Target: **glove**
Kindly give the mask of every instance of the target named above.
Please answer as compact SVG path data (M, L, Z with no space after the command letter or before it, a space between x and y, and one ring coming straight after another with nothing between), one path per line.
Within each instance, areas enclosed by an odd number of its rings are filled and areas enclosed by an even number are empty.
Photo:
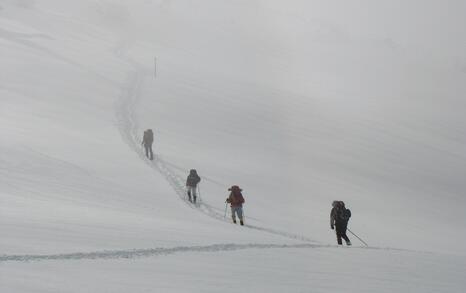
M332 231L334 228L333 224L331 227Z

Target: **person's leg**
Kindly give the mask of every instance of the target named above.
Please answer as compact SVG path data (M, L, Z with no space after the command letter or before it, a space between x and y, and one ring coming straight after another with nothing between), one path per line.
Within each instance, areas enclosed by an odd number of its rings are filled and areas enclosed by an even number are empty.
M153 155L152 144L150 144L149 147L150 160L153 160Z
M187 193L189 201L192 202L191 195L191 187L189 186L187 186Z
M337 224L336 223L335 228L337 240L338 245L342 245L342 229L341 225Z
M342 227L341 236L345 241L348 246L352 244L351 243L347 235L346 236L347 226L346 224Z
M352 245L351 244L351 242L347 236L345 232L344 234L341 235L342 237L345 241L348 246Z
M191 193L193 196L193 202L196 203L197 197L197 188L195 187L191 187Z
M243 225L244 225L243 212L242 207L238 207L237 210L238 216L240 220L240 224Z
M234 224L235 223L236 225L236 207L231 207L232 219Z
M144 144L145 151L146 157L150 158L149 157L149 148L147 144Z
M342 238L340 233L339 232L338 230L336 233L337 239L337 241L338 245L342 245Z

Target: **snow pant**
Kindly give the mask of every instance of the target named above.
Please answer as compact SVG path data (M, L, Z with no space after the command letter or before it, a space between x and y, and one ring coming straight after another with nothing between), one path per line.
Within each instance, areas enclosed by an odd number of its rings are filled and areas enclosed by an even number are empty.
M152 144L144 144L145 151L146 157L147 157L151 160L153 160L153 155Z
M197 188L192 186L187 186L187 192L189 200L190 201L192 201L191 196L192 194L193 198L193 202L196 203L197 195Z
M346 241L347 245L350 241L346 234L347 228L347 222L343 222L341 223L337 222L336 224L335 222L335 228L337 239L338 244L341 245L342 243L342 238Z
M232 217L233 221L236 222L236 215L237 215L241 222L242 220L243 222L243 210L241 206L237 206L239 207L231 207Z

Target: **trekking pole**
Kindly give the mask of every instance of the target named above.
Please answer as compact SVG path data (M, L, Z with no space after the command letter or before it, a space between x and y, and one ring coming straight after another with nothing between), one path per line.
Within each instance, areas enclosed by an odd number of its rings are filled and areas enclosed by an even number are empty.
M198 191L199 204L201 201L201 195L200 188L200 184L197 185Z
M365 247L369 247L369 245L359 237L355 234L349 229L347 229L350 233L358 239L365 245L367 246Z
M188 192L187 185L184 189L184 199L187 200L188 198Z
M227 210L228 202L226 202L225 209L224 218L226 218Z

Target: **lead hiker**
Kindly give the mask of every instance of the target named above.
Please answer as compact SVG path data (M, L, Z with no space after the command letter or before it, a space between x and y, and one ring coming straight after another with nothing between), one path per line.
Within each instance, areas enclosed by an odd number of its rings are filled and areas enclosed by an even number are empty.
M153 160L153 153L152 146L154 139L154 137L152 129L146 129L148 130L144 131L143 138L141 145L144 145L146 157L147 157L151 160Z
M191 169L186 181L187 195L188 193L189 201L195 203L196 203L197 197L197 186L201 179L198 175L196 170L195 169ZM191 199L191 195L193 196L193 200Z
M337 238L338 245L342 245L342 238L345 240L347 245L349 246L352 244L346 234L348 222L351 216L351 211L345 208L345 205L343 201L333 201L332 206L333 207L330 214L330 225L332 230L335 229Z
M242 206L245 201L243 196L242 193L242 189L239 188L239 186L235 185L230 188L227 190L231 192L229 196L226 200L227 203L230 203L231 207L232 217L233 223L237 224L236 223L236 214L240 220L240 224L244 226L243 211Z

